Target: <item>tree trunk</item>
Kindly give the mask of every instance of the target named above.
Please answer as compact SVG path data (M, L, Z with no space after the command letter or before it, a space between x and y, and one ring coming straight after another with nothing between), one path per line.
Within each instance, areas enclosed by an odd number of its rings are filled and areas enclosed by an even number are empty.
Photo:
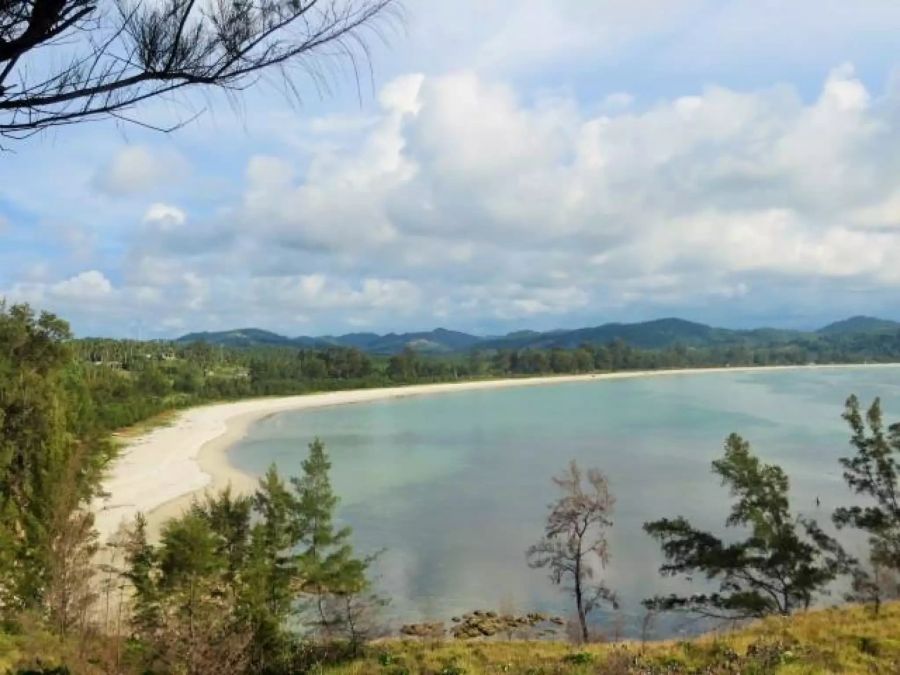
M188 670L190 675L194 675L197 671L195 667L194 659L196 648L194 618L194 580L191 576L189 587L189 608L188 612L189 632Z
M583 643L587 643L589 639L588 629L586 619L583 603L583 597L581 567L581 542L579 538L578 555L575 561L574 591L578 616L580 624Z

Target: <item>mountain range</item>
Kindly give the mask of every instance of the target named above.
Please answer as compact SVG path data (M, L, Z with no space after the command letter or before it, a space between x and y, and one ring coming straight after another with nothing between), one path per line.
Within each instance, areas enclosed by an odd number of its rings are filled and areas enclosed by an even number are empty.
M309 336L289 337L257 328L248 328L214 332L199 332L187 334L177 339L179 343L205 342L209 344L236 347L269 346L288 346L310 348L324 348L330 346L354 347L370 354L388 355L398 353L408 347L420 352L438 354L459 353L477 349L571 348L586 343L600 344L621 340L637 348L658 349L679 345L696 347L731 344L769 344L804 339L820 338L833 339L855 335L894 334L900 331L900 322L864 316L856 316L835 322L814 331L763 328L753 329L732 329L720 328L676 318L666 318L636 323L608 323L593 327L542 332L526 330L514 332L501 336L481 336L440 328L423 332L377 334L363 332L332 336Z

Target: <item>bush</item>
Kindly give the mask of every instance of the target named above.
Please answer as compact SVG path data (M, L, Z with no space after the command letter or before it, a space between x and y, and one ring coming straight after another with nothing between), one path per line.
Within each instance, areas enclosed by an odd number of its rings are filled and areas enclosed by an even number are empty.
M576 665L582 665L591 663L594 659L593 655L587 652L577 652L575 653L568 654L563 657L563 661L566 663Z
M857 647L860 652L872 656L877 656L880 651L878 641L874 638L867 636L861 636L857 638Z

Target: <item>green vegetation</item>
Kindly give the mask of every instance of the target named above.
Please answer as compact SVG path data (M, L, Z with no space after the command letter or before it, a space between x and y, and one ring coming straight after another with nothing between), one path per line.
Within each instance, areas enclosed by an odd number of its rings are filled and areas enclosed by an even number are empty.
M48 313L36 318L27 306L14 306L8 309L0 302L0 606L7 612L41 611L63 636L83 612L91 594L72 589L86 559L90 558L94 545L91 535L92 518L82 509L97 489L101 469L111 455L111 448L83 391L82 382L71 377L68 325Z
M890 603L877 618L867 607L851 606L806 612L789 617L771 617L735 631L683 641L640 643L599 643L576 645L547 641L485 642L394 640L371 645L360 659L321 669L323 675L397 675L408 673L484 675L498 673L521 675L664 675L697 674L742 675L808 675L814 673L874 673L892 675L900 671L900 603Z
M286 484L272 466L252 496L233 496L229 490L197 502L183 515L165 523L158 546L147 542L145 523L140 518L124 545L126 562L123 573L133 587L131 638L141 649L131 654L132 666L152 672L221 673L266 672L296 672L303 653L301 627L327 637L343 636L351 646L358 646L365 635L347 601L367 592L366 560L354 558L347 529L335 529L331 519L338 500L332 495L328 475L329 464L321 441L312 442L301 476ZM315 616L306 618L311 607Z
M49 314L35 315L27 306L0 306L0 670L43 673L455 673L898 672L900 609L889 601L898 595L900 511L897 499L900 426L884 427L877 399L863 417L858 400L849 398L845 413L855 454L842 460L846 482L868 504L837 509L834 523L868 533L872 555L862 563L851 559L813 522L791 514L788 477L778 466L763 464L737 434L728 438L724 456L712 466L736 499L726 523L747 536L723 541L677 517L647 524L646 530L660 541L667 560L662 573L699 573L721 582L717 594L648 599L651 611L685 610L734 619L765 617L763 622L734 634L679 643L595 645L601 627L587 622L594 605L614 599L614 591L591 577L603 570L613 502L603 473L574 466L556 481L563 494L550 508L543 538L530 550L530 560L571 591L579 616L579 648L545 642L467 644L464 640L557 624L559 619L531 613L520 617L472 612L457 621L457 642L445 644L443 626L431 623L416 641L371 642L382 603L366 576L371 559L355 555L348 530L338 527L325 445L314 441L297 477L285 480L273 465L250 496L227 491L197 501L184 514L165 523L158 542L150 541L142 517L123 540L100 555L89 504L99 494L101 472L116 452L109 435L116 427L164 419L166 411L201 401L247 396L491 376L712 364L722 353L697 349L637 350L619 342L566 349L478 352L460 357L427 357L408 349L389 357L372 357L353 347L229 349L205 345L71 339L66 323ZM867 607L807 612L812 600L831 580L848 573L853 596Z
M705 616L724 619L758 618L772 614L789 615L799 609L808 609L816 593L822 592L839 574L848 570L851 564L837 542L823 532L815 521L789 512L789 479L779 466L762 464L750 451L750 445L735 433L726 440L724 458L712 462L713 470L736 498L726 523L728 527L739 527L748 532L747 539L726 543L710 533L695 529L683 517L667 518L644 524L645 531L660 542L667 561L659 571L664 575L691 575L702 573L709 579L720 580L720 591L712 594L659 597L644 601L647 608L656 611L684 610Z
M448 344L458 344L463 351L435 354L412 349L404 336L391 336L390 347L401 350L391 355L369 353L356 346L329 345L306 338L294 346L248 330L217 345L201 341L149 342L100 339L75 340L68 343L75 358L68 367L69 379L78 389L78 399L91 408L104 429L125 428L169 410L211 401L345 389L492 378L652 369L784 365L900 360L900 331L834 332L785 336L781 333L730 331L727 335L690 341L694 331L679 330L667 341L654 336L673 333L656 326L642 340L650 344L669 344L665 347L639 349L608 331L570 331L584 340L570 347L536 345L542 342L523 338L468 343L457 336ZM371 346L371 342L356 334L348 341ZM517 341L530 346L516 347Z
M858 399L852 395L847 402L844 417L852 431L851 445L857 450L855 456L840 459L846 482L855 493L869 497L871 504L867 506L842 507L835 511L834 520L839 527L852 526L870 534L871 557L873 564L900 572L900 488L900 467L894 455L900 451L900 424L891 425L886 432L882 420L880 401L876 399L863 418Z
M608 344L619 340L639 349L662 350L681 346L692 349L741 347L755 349L776 346L793 346L809 352L838 351L875 349L882 351L891 344L896 351L900 322L858 316L831 324L815 331L806 331L762 328L746 330L723 329L675 318L667 318L629 324L609 323L593 327L543 332L519 331L498 337L483 337L439 328L431 331L397 334L354 333L336 336L290 338L267 331L250 328L226 331L188 334L178 339L179 343L204 342L213 345L230 347L277 346L301 348L353 347L370 354L393 355L410 346L423 353L440 354L504 350L508 351L570 349L586 344Z

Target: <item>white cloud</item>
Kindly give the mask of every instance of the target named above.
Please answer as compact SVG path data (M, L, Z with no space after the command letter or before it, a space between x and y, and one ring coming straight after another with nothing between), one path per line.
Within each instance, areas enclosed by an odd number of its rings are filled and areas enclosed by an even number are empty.
M67 307L85 302L105 301L113 292L113 286L101 271L89 270L55 282L35 280L17 282L7 291L0 291L0 296L4 296L18 302L28 302L36 305L53 309L60 307ZM34 276L38 279L46 274L46 270L34 270L38 273Z
M404 280L373 278L365 278L355 285L320 274L308 274L295 276L261 277L254 279L249 287L249 301L258 305L273 306L303 311L322 310L330 311L367 310L411 311L418 307L421 297L418 288L410 282Z
M146 210L146 225L169 223L134 243L131 283L166 284L176 278L185 308L215 313L215 321L228 325L227 304L254 310L236 315L244 325L254 315L333 325L347 321L379 326L409 316L422 323L483 320L538 322L556 317L595 316L629 307L672 307L709 301L751 304L773 287L852 283L854 288L895 289L900 280L894 260L900 249L896 187L900 178L900 100L872 95L847 65L835 68L822 83L820 94L807 103L786 85L746 92L716 86L639 109L629 99L591 114L566 97L524 102L513 87L464 72L441 77L407 76L387 84L381 93L381 115L337 142L301 158L288 151L248 159L243 193L219 217L185 229L186 215L179 207L158 203Z
M81 301L89 301L107 296L113 291L111 282L100 272L96 270L90 270L54 284L49 289L52 295L63 299Z
M154 203L148 208L143 217L143 223L155 225L164 230L174 229L186 223L187 217L184 211L176 206L162 203Z
M129 145L121 148L107 165L102 168L95 176L94 183L102 191L114 196L124 196L142 193L183 180L189 173L189 166L187 160L175 150L141 145Z
M739 316L794 304L823 312L899 312L897 259L900 245L900 95L868 88L852 66L844 64L823 75L813 93L785 84L753 88L712 85L667 98L621 92L621 84L588 95L531 88L497 68L468 69L435 76L426 69L390 80L377 94L378 109L318 116L304 124L283 110L273 117L287 123L267 130L264 143L239 142L241 167L207 164L208 176L180 173L177 156L145 145L126 146L94 181L108 193L131 199L111 200L99 194L78 218L83 251L77 261L69 252L42 268L42 275L12 286L20 293L83 315L91 309L75 299L91 296L94 307L126 316L152 316L158 331L256 324L289 332L328 332L355 325L383 329L442 324L461 327L582 323L718 306L719 316ZM529 2L521 12L557 14L549 22L580 43L590 24L572 3L558 9ZM517 51L526 21L477 52L486 62ZM622 19L621 42L641 32L627 3L600 3ZM100 205L117 203L106 230L92 225ZM179 192L156 193L178 176ZM217 184L215 200L197 186ZM492 4L483 10L492 16L503 8ZM559 50L549 43L544 60Z

